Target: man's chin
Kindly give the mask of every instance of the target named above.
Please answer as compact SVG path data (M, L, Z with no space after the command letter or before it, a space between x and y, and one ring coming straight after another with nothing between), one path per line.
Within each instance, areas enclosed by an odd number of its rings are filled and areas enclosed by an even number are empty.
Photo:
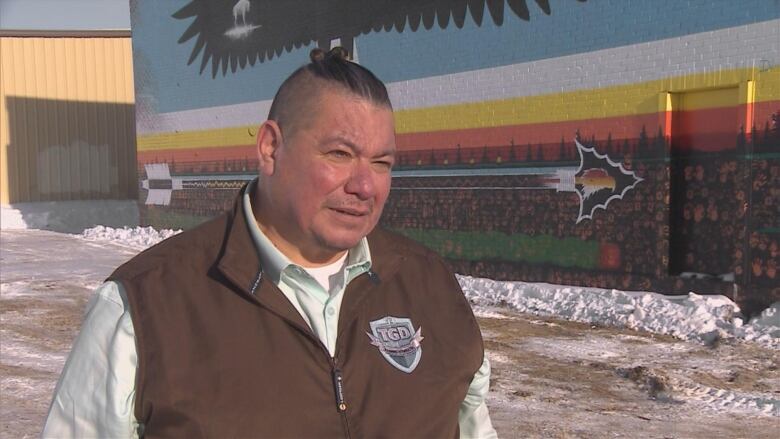
M351 232L349 233L331 234L319 237L319 240L322 246L328 249L334 253L338 253L355 247L368 232L362 233Z

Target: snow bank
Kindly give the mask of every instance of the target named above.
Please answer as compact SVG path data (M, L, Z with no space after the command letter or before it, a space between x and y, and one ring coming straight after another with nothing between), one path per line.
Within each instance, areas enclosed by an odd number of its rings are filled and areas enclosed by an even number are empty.
M565 286L542 283L504 282L466 276L457 276L466 295L473 304L481 306L501 306L524 312L601 325L620 326L709 343L724 338L735 338L755 342L780 350L780 303L776 303L746 325L742 323L737 305L725 296L702 296L691 292L686 296L666 296L656 293L619 291L596 288Z
M17 209L6 206L0 206L0 229L5 230L11 230L28 229L27 224L24 220L22 213Z
M74 200L72 201L51 201L16 203L0 208L0 228L4 230L25 229L38 229L66 233L77 233L87 227L92 227L99 224L113 227L132 226L138 225L139 214L137 201L133 200Z
M119 228L115 228L103 226L97 226L83 231L79 236L90 241L97 241L110 242L142 250L172 236L181 232L181 230L164 229L159 231L151 227L137 227L131 228L127 227Z
M757 341L763 344L776 347L780 346L780 302L775 302L758 316L751 320L749 324L737 329L737 333L744 339Z

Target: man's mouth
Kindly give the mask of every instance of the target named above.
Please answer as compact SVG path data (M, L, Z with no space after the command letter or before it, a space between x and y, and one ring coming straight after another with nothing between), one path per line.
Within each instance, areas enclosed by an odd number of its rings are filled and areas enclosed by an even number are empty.
M347 208L330 208L340 214L342 214L357 217L365 216L369 214L368 210L357 209Z

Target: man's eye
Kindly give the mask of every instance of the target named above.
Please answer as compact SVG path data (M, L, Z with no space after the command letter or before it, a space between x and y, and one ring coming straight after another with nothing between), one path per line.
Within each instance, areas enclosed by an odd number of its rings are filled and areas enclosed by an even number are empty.
M378 162L374 162L375 166L379 167L383 169L387 169L388 170L392 168L393 164L393 162L389 161L376 161Z
M349 158L352 156L349 152L341 150L332 150L327 154L335 158L344 159Z

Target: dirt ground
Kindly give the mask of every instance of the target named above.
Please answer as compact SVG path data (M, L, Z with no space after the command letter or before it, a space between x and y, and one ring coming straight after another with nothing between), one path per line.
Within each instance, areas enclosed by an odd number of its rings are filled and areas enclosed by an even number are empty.
M494 367L488 403L495 428L501 437L578 438L778 438L780 419L776 413L780 405L780 372L778 368L778 352L747 344L721 344L709 347L668 337L589 325L495 310L491 310L480 318L488 353Z
M724 343L708 346L631 331L536 317L498 309L477 309L493 371L488 404L499 437L568 438L776 438L780 427L780 375L777 352L746 343ZM135 252L119 246L86 243L66 235L44 232L2 232L0 250L0 437L9 438L39 437L54 386L79 326L85 305L92 291L112 269Z

